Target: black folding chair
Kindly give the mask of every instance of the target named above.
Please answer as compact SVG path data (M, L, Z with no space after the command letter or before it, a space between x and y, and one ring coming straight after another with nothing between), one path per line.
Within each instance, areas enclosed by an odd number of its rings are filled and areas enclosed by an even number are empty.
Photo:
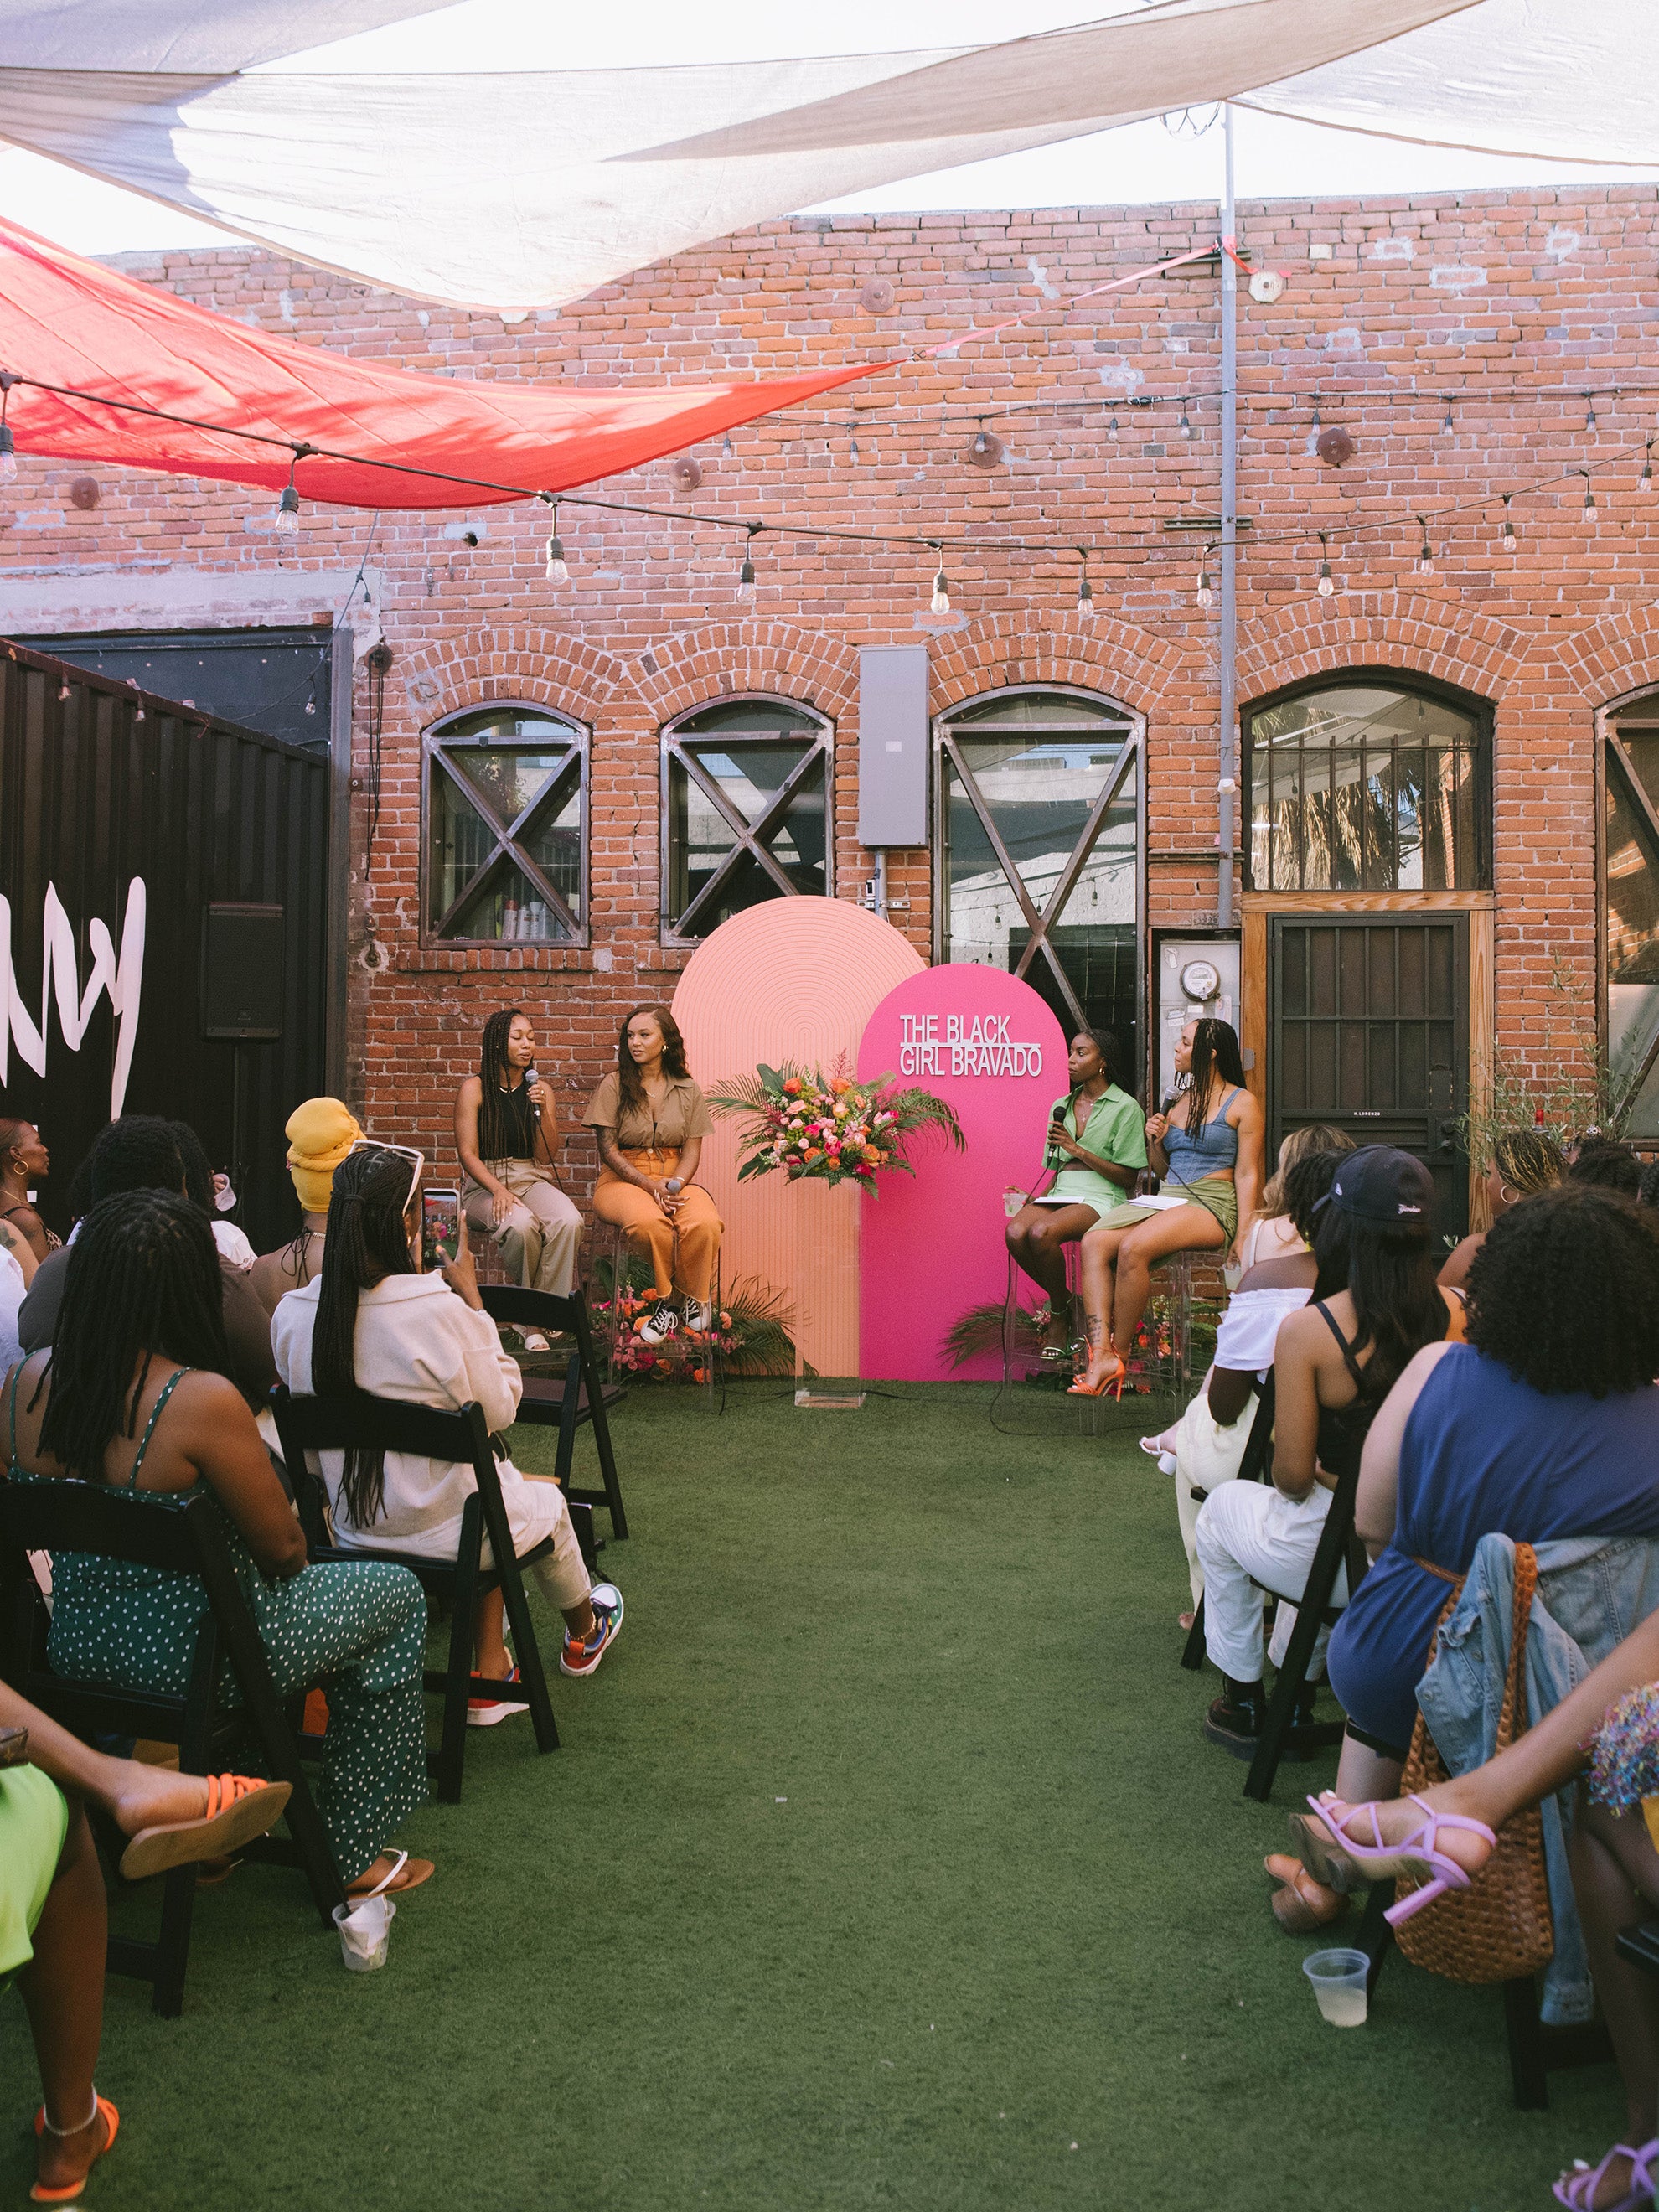
M1274 1412L1274 1378L1270 1369L1265 1383L1261 1386L1257 1405L1237 1480L1270 1481ZM1180 1663L1188 1671L1200 1671L1205 1662L1204 1600L1200 1596ZM1201 1500L1210 1494L1193 1487L1189 1494L1195 1500Z
M290 1840L268 1837L244 1847L244 1855L301 1867L325 1928L345 1893L323 1823L302 1773L297 1741L273 1684L264 1650L232 1566L216 1504L202 1488L174 1498L65 1479L38 1483L0 1482L0 1671L21 1694L83 1738L104 1733L178 1742L181 1772L203 1775L225 1769L230 1747L248 1741L258 1747L271 1777L293 1785L284 1818ZM88 1553L198 1578L206 1599L183 1696L136 1692L97 1680L69 1680L52 1673L46 1657L49 1614L26 1555ZM151 1982L153 2010L173 2018L181 2012L198 1869L185 1864L164 1876L160 1932L153 1942L113 1936L107 1945L108 1970ZM241 1692L241 1705L226 1702L226 1667Z
M1338 1480L1302 1595L1296 1597L1260 1584L1280 1602L1297 1607L1297 1620L1274 1685L1244 1789L1245 1796L1264 1802L1268 1800L1279 1762L1292 1741L1302 1752L1340 1741L1344 1729L1341 1721L1297 1723L1295 1717L1321 1627L1334 1626L1345 1607L1332 1602L1337 1578L1346 1566L1349 1602L1370 1565L1355 1530L1358 1467Z
M427 1756L440 1801L458 1803L462 1791L468 1699L475 1694L528 1705L539 1753L557 1749L559 1740L521 1571L552 1551L550 1536L521 1555L515 1553L484 1414L476 1401L454 1413L401 1403L355 1392L328 1398L294 1395L280 1384L271 1394L272 1409L314 1562L381 1560L406 1567L451 1607L447 1668L424 1672L425 1688L444 1698L440 1748ZM471 1464L477 1484L465 1507L455 1559L434 1559L384 1546L337 1548L325 1541L323 1484L310 1469L307 1453L355 1446ZM498 1586L502 1593L521 1680L516 1683L471 1676L475 1609L480 1599ZM484 1566L481 1553L487 1535L494 1563Z
M608 1422L608 1409L627 1395L621 1385L604 1382L594 1348L586 1297L580 1290L568 1297L516 1286L480 1285L480 1295L484 1310L497 1324L569 1334L575 1343L562 1379L526 1375L517 1419L530 1425L556 1425L559 1431L555 1474L569 1504L607 1508L613 1537L625 1540L629 1533ZM577 1489L571 1483L576 1430L585 1423L592 1425L604 1486L602 1490Z

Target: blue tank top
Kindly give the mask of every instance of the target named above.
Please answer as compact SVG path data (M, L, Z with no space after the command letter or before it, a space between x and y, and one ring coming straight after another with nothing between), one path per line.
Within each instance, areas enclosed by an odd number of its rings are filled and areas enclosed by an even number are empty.
M1215 1114L1194 1135L1178 1125L1169 1127L1163 1142L1172 1179L1189 1185L1204 1176L1236 1167L1238 1148L1238 1133L1224 1119L1233 1098L1240 1094L1236 1085L1225 1093Z
M1451 1589L1445 1578L1467 1573L1481 1536L1494 1532L1528 1543L1577 1536L1659 1535L1659 1385L1596 1400L1585 1394L1544 1395L1471 1346L1455 1346L1442 1357L1418 1397L1406 1425L1400 1455L1395 1534L1364 1579L1332 1636L1328 1672L1337 1698L1360 1728L1398 1746L1408 1742L1416 1712L1414 1690L1425 1670L1436 1621Z

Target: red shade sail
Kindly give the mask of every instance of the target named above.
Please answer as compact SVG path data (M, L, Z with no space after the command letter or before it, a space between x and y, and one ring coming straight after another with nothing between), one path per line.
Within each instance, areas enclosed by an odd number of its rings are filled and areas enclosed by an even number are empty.
M289 482L292 453L223 434L235 428L351 454L349 460L314 454L299 461L295 480L304 500L383 508L471 507L589 484L880 370L886 363L842 366L805 374L595 391L439 378L354 360L234 322L76 255L0 219L0 368L46 383L184 415L222 428L194 428L20 385L11 391L7 415L20 453L99 461L281 489ZM422 468L480 480L495 489L422 477Z

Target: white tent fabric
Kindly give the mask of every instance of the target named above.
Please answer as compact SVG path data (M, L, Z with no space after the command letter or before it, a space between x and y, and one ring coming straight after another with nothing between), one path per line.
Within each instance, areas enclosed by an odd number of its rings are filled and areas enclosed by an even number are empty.
M0 58L0 137L167 202L298 258L417 298L514 308L562 304L636 267L762 220L865 186L1054 142L1259 86L1285 53L1324 65L1478 0L1170 0L1139 14L995 46L918 53L563 73L398 75L226 70L228 41L213 35L210 0L155 0L145 27L136 0L39 0L10 22ZM264 59L288 24L318 14L311 0L234 0L235 26ZM337 10L336 36L395 12L358 0ZM65 26L74 22L81 66L62 66Z
M331 37L427 11L433 0L26 0L9 15L0 68L0 137L171 204L295 257L416 298L510 309L561 305L644 264L757 222L851 192L1225 98L1302 118L1435 143L1609 162L1659 162L1659 121L1646 88L1659 62L1659 0L1167 0L1140 13L1002 44L915 53L557 73L405 75L257 70L326 21Z

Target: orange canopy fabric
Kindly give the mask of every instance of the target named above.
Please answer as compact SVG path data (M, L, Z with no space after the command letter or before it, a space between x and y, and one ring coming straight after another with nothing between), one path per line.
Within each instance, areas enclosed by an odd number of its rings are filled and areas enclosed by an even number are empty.
M0 368L52 384L359 458L305 457L294 479L304 500L381 508L473 507L589 484L880 370L886 363L845 365L799 375L720 380L611 391L439 378L358 361L234 322L68 252L13 223L0 219ZM280 489L289 482L291 451L17 385L6 410L19 453L100 461ZM422 468L482 481L463 485L420 477Z

